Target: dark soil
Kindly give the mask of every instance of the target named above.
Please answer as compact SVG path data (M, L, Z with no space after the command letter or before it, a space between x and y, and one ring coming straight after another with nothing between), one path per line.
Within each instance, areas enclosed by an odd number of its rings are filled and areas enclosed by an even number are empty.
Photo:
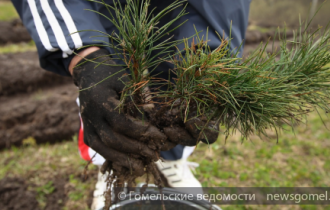
M50 72L48 72L40 68L37 52L23 52L25 53L8 54L0 55L0 96L7 95L11 95L19 93L30 93L39 89L42 89L46 87L51 87L62 84L68 83L72 84L72 78L60 76Z
M78 132L79 126L78 107L75 100L78 95L77 88L74 86L71 78L60 76L44 70L39 67L38 56L36 52L21 53L0 55L0 123L0 149L14 145L19 146L23 140L29 137L35 138L38 143L53 142L69 139Z
M54 189L50 193L45 195L41 189L38 195L37 187L28 183L28 177L6 177L0 180L0 210L40 210L41 208L37 200L42 194L45 204L45 206L41 209L49 210L59 210L63 208L68 199L68 195L72 188L69 182L69 175L62 174L55 177L49 177L49 178L53 185ZM93 171L93 173L89 178L96 180L97 175L97 171ZM91 199L90 203L86 203L86 207L91 205ZM91 194L90 199L94 196Z
M47 210L57 210L61 209L64 205L67 199L67 193L65 187L68 181L62 178L61 178L53 180L53 184L55 189L54 190L51 194L47 195L46 202L47 203L44 209Z
M32 137L36 139L37 143L53 142L69 139L76 133L78 132L79 126L78 107L76 104L75 99L78 94L78 90L71 84L61 86L52 88L39 93L27 94L18 95L14 97L0 97L0 148L10 147L12 145L19 146L24 138Z
M6 21L0 22L0 44L16 43L21 42L26 42L31 40L31 38L27 30L23 25L21 21L22 20L16 19L15 20L8 22Z
M33 191L28 190L28 186L25 182L24 179L18 178L5 178L1 180L0 181L0 209L3 210L38 210L40 209L38 205L38 203L36 199L37 193Z

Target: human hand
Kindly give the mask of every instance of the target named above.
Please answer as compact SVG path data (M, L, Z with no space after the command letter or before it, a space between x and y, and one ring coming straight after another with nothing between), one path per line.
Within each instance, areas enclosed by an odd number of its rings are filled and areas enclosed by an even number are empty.
M212 121L208 121L205 117L197 117L195 112L189 114L188 120L184 123L183 119L180 117L181 115L178 109L173 109L166 112L166 117L170 119L178 119L172 125L163 128L165 134L172 143L188 146L195 146L201 141L206 144L210 144L214 143L217 139L219 134L218 129L219 131L219 126Z
M136 174L140 175L144 174L144 166L142 161L138 157L142 155L156 161L160 157L155 152L171 144L166 141L167 137L154 126L145 121L139 120L116 110L120 102L120 94L124 87L123 82L128 81L128 76L124 76L124 71L117 74L122 68L117 66L109 66L115 64L108 55L108 51L104 49L100 49L84 57L95 62L81 60L73 70L73 78L75 83L79 88L80 110L84 128L84 142L93 149L114 165L127 168ZM98 84L97 83L108 77L109 78ZM103 63L97 66L101 62Z

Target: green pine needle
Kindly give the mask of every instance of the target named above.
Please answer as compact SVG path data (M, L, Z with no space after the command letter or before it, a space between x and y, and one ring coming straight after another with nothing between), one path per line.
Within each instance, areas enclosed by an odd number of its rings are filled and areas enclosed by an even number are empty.
M103 0L97 2L107 6L110 17L103 15L117 28L118 33L107 34L112 43L104 43L115 49L118 57L122 59L129 70L131 79L122 93L121 103L123 107L129 98L136 108L149 103L158 103L162 106L170 108L174 106L180 106L182 118L186 121L192 117L203 116L209 120L216 121L227 128L225 132L228 136L232 132L239 131L243 138L248 138L251 134L266 135L266 129L273 129L277 132L284 124L291 126L304 120L306 115L316 109L330 110L329 104L330 68L325 66L330 63L329 44L330 36L329 29L323 30L319 29L311 33L307 30L309 26L308 22L296 32L293 41L288 41L285 35L280 35L279 30L278 35L282 43L280 49L273 49L273 53L267 53L266 48L268 44L261 46L245 60L241 59L238 54L230 51L230 38L226 40L222 38L222 44L217 49L211 50L207 43L207 37L200 37L197 31L189 47L188 39L172 41L170 38L160 44L154 45L158 40L174 30L168 30L173 23L186 14L184 8L183 1L176 1L153 17L149 8L150 0L128 0L124 9L118 1L113 6L105 4ZM173 82L166 80L161 80L149 74L162 62L171 62L175 66L171 71L177 76ZM179 7L183 7L181 13L163 26L158 26L159 21L164 15ZM171 51L183 41L186 49L177 52ZM147 88L154 89L160 85L168 86L167 90L156 89L156 91L150 93ZM151 56L156 49L160 52L157 56ZM288 43L292 46L288 49Z

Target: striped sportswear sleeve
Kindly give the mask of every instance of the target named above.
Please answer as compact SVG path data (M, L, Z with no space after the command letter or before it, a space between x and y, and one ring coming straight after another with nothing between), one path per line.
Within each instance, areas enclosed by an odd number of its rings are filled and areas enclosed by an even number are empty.
M103 37L91 38L100 34L90 30L105 31L98 14L87 9L98 10L98 4L84 0L11 0L15 7L21 18L23 23L28 30L37 47L40 60L41 67L47 70L63 75L69 75L67 68L63 61L70 58L74 50L86 45L93 44L102 44L109 41L107 38ZM82 31L78 33L73 32Z

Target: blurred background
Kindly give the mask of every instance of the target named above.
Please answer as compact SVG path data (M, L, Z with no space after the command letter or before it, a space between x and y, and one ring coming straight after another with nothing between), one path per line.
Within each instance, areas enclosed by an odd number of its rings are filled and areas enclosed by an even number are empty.
M49 210L70 209L89 209L98 169L91 165L86 167L86 162L80 158L77 147L77 134L79 127L78 108L75 102L78 93L70 78L61 77L43 70L39 66L37 53L33 42L19 19L10 1L0 0L0 160L0 209L25 210L45 209ZM225 142L223 135L214 145L199 145L189 160L201 164L194 173L205 187L316 187L329 187L330 181L330 121L325 113L314 112L307 119L307 125L297 125L294 132L285 126L277 141L275 131L268 131L269 138L264 139L254 136L248 141L241 142L239 134L234 134ZM246 56L258 47L261 42L265 42L274 35L277 28L286 25L288 39L294 35L292 31L299 28L299 17L304 21L310 19L323 2L323 6L312 21L311 27L315 29L319 26L326 26L330 20L330 3L317 0L252 0L244 54ZM222 209L330 209L330 206L258 206L226 206ZM279 41L275 41L275 46L279 45ZM273 50L268 46L267 51Z

